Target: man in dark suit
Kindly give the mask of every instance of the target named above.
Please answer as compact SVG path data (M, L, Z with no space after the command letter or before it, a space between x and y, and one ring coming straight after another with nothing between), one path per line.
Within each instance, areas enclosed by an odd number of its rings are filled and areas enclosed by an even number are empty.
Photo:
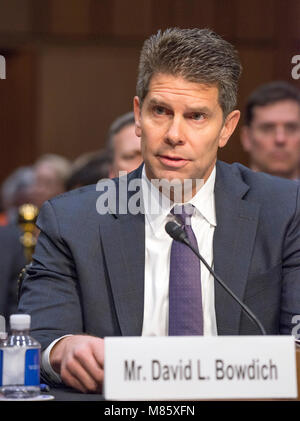
M144 164L126 177L107 181L67 193L46 203L40 213L38 223L41 232L28 278L24 280L19 310L31 314L34 337L41 342L43 351L43 370L52 378L83 391L100 391L103 378L103 340L104 336L170 335L170 320L174 321L170 297L174 282L172 253L175 243L165 232L164 227L177 202L188 202L191 211L189 220L201 253L241 300L245 302L260 320L268 334L291 334L293 316L300 312L300 221L298 184L252 171L239 164L230 165L217 161L217 150L226 145L238 122L241 113L235 109L237 85L241 69L237 53L231 45L209 30L170 29L149 38L142 49L134 108L137 134L141 139ZM198 290L191 294L187 286L176 292L179 304L186 302L181 293L187 293L190 300L201 291L198 311L194 311L195 319L201 312L202 335L260 334L259 330L201 265L201 274L190 259L181 263L181 268L192 267L188 277L198 274ZM186 249L182 249L180 259L186 255ZM173 188L167 192L165 187L171 184Z
M26 262L24 252L20 240L20 233L17 227L13 225L8 225L4 227L0 227L0 275L1 273L0 282L1 287L0 300L0 315L2 315L8 320L9 315L16 312L17 308L17 285L18 277L21 271L25 266Z
M241 130L241 142L245 151L249 154L249 165L251 169L294 180L299 179L300 136L300 89L284 81L275 81L259 86L256 90L252 92L247 101L245 108L244 124Z
M123 171L130 172L137 168L142 163L141 148L141 141L135 132L135 121L133 112L129 112L119 116L113 121L108 130L106 145L107 151L112 156L112 160L109 172L109 177L111 178L118 177L120 172Z

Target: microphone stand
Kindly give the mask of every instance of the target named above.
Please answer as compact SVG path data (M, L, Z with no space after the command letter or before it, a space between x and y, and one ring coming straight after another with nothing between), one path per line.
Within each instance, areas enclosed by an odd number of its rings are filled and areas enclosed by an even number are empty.
M169 221L165 227L166 232L176 241L182 242L188 246L200 260L210 272L214 278L241 307L252 321L257 325L262 335L266 335L266 331L261 323L253 313L236 295L213 270L206 261L196 249L191 245L185 232L183 228L174 221Z

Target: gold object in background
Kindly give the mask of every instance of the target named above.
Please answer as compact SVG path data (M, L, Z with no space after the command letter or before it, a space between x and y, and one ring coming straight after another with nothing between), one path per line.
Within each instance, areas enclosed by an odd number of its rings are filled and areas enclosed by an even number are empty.
M31 204L24 204L19 207L18 220L19 227L21 228L22 234L20 239L22 244L24 248L25 257L28 263L31 262L37 239L37 235L38 231L36 225L35 225L38 214L38 209L35 205Z

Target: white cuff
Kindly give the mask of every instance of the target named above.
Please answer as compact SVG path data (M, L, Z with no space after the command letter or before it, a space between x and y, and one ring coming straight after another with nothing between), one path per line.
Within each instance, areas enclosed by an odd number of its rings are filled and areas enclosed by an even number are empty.
M55 383L62 383L62 381L60 375L56 372L53 369L50 362L50 353L54 345L59 341L65 337L69 336L73 336L71 335L65 335L53 341L42 353L41 363L41 367L43 371L49 379Z

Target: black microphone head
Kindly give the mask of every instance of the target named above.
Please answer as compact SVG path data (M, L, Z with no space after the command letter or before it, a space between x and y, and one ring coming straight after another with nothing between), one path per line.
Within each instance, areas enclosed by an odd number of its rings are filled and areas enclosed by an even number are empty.
M170 221L166 223L165 228L166 232L175 240L181 242L185 242L187 239L187 235L185 231L182 227L181 225L174 221Z

